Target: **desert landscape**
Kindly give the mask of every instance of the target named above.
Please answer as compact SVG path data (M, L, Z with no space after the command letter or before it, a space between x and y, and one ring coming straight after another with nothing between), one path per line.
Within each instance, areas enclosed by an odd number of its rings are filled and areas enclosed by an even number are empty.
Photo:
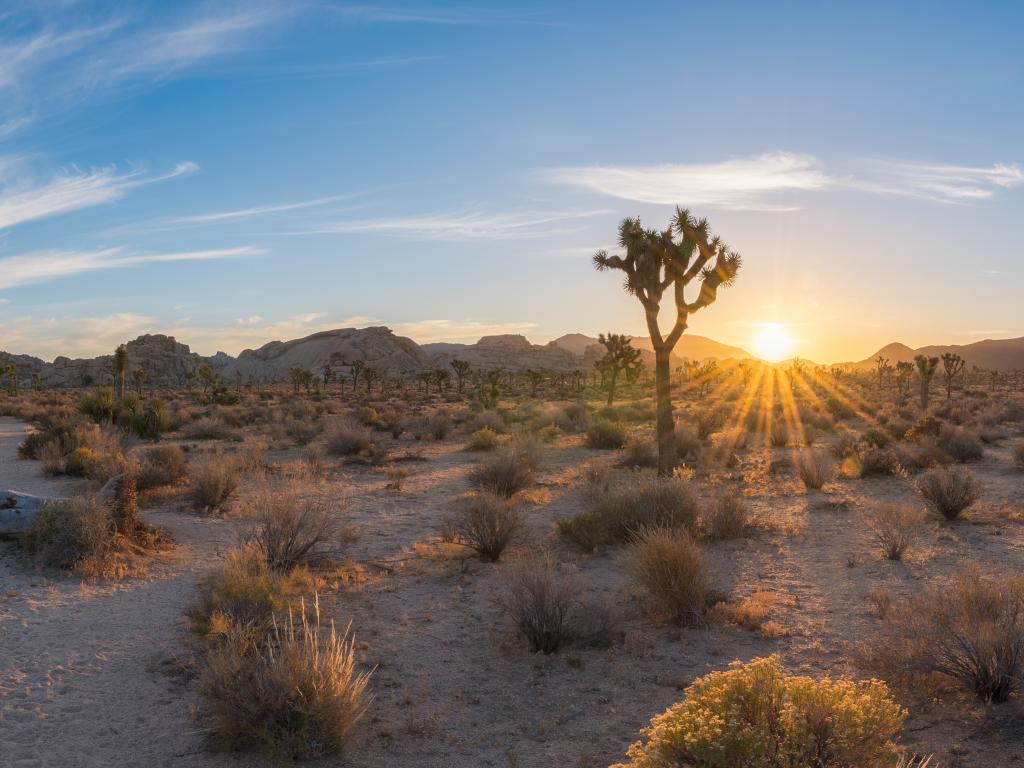
M0 7L0 768L311 766L394 768L986 768L1024 764L1024 328L1021 323L1023 9L1012 3L816 4L346 2L191 0L33 0Z

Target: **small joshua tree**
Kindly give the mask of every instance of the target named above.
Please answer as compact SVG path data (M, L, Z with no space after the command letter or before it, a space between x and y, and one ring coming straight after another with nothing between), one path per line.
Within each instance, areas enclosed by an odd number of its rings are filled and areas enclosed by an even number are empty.
M941 355L941 360L943 364L943 375L945 380L947 392L947 400L951 399L952 385L954 379L964 370L965 364L965 360L957 354L953 353L945 353Z
M677 208L674 218L664 231L643 228L639 218L627 218L619 226L619 241L626 254L612 257L602 249L592 257L597 270L618 269L624 273L626 291L637 297L643 307L655 354L655 370L659 459L658 472L662 475L670 474L676 462L675 434L671 400L670 355L687 327L689 315L706 307L716 300L718 287L731 285L737 276L742 261L739 254L731 250L717 237L711 237L707 219L695 220L688 210ZM677 312L669 334L663 334L658 324L662 299L666 291L670 291ZM686 287L700 276L700 289L696 298L688 303L685 296Z
M124 399L126 391L126 379L128 368L128 353L125 345L121 344L115 351L113 358L113 366L117 384L117 394L119 399Z
M898 392L901 395L907 392L910 379L914 369L914 365L909 362L897 362L895 366L895 379Z
M544 373L538 370L528 369L525 374L530 391L530 397L535 399L537 390L540 385L543 381L545 377Z
M458 359L453 359L449 364L455 374L457 381L458 392L461 396L463 392L465 380L469 374L471 369L470 363L466 361Z
M915 360L916 366L920 381L920 404L922 410L927 410L929 403L929 397L930 383L936 372L939 357L927 357L923 355L916 355Z
M878 376L878 386L880 390L883 388L885 374L891 369L888 359L880 355L874 360Z
M630 345L630 338L626 335L610 333L599 335L599 343L605 347L606 351L605 356L599 361L595 365L606 378L608 389L608 396L607 405L612 406L618 377L623 372L628 372L634 369L639 369L641 353Z

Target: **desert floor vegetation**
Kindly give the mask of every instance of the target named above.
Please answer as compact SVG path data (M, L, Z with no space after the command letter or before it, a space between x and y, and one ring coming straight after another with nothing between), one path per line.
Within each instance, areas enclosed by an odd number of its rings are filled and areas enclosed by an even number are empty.
M778 692L783 702L811 696L859 735L842 745L859 765L891 765L933 755L931 766L999 765L1024 752L1012 723L1019 714L1020 587L1005 580L1024 565L1018 446L1024 441L1021 395L984 389L925 410L869 376L808 372L794 385L789 372L765 366L741 373L723 364L710 387L676 383L676 466L659 478L653 401L641 385L623 382L613 404L595 387L556 396L547 382L535 397L502 381L498 396L468 378L461 397L451 385L391 390L244 388L225 405L196 389L156 391L171 419L157 438L143 436L105 395L73 390L0 396L0 486L76 500L50 508L33 532L0 546L0 629L9 666L0 673L1 733L16 755L72 757L83 743L106 765L145 759L157 766L171 750L183 766L263 765L333 754L355 766L454 765L656 765L661 723L705 733L693 706L724 707L749 684ZM110 470L134 470L139 525L168 531L172 550L119 542L113 513L92 503ZM117 738L103 736L100 722L127 723ZM820 744L797 739L786 748L814 751Z

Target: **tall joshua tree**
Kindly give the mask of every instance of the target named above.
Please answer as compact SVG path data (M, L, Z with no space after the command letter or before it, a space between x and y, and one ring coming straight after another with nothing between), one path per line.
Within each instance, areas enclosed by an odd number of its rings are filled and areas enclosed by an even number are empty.
M954 378L964 370L965 364L965 360L956 353L945 353L941 355L941 360L943 364L943 375L945 380L947 393L947 400L951 399L952 385Z
M673 219L664 231L643 228L639 218L626 218L619 226L619 244L625 251L624 255L612 256L602 249L592 257L597 270L616 269L625 273L625 290L639 299L643 308L655 355L655 373L657 406L658 472L663 475L671 473L676 461L675 433L671 399L670 354L686 329L689 316L716 301L718 287L732 285L741 266L741 255L729 249L718 237L711 237L707 219L695 220L687 209L677 208ZM667 335L662 333L658 319L663 296L669 290L677 312L674 322ZM700 288L697 297L688 302L685 295L687 286L700 276Z
M895 368L895 378L898 394L903 395L908 391L910 378L914 370L914 366L911 362L901 361L896 363Z
M126 379L128 368L128 354L125 344L120 344L115 351L113 359L113 366L118 390L117 394L119 399L125 398L126 384Z
M920 403L922 410L928 409L930 383L936 372L939 357L928 357L919 354L915 357L915 361L920 381Z
M606 335L599 334L599 343L605 347L606 352L603 358L595 364L607 376L608 396L607 405L611 406L613 402L616 388L617 379L620 373L640 368L641 352L630 345L630 337L620 334L610 333Z
M454 359L450 362L450 366L453 370L457 379L458 393L462 395L465 381L470 372L471 367L469 362L459 359Z
M885 374L890 368L888 359L880 355L873 360L876 364L876 368L878 376L878 386L880 390L883 388L884 378Z

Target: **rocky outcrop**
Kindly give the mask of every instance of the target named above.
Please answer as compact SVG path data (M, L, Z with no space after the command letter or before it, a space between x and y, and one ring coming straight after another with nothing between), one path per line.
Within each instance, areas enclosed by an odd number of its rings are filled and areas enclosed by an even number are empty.
M409 338L397 336L387 327L372 327L361 329L352 328L320 332L301 339L285 342L273 341L255 350L244 350L238 358L221 367L221 374L227 377L241 376L245 380L274 380L286 378L289 369L297 367L319 375L327 365L337 373L356 361L360 361L382 373L397 374L422 370L432 366L432 360L422 348Z
M586 368L584 358L554 344L540 345L531 344L523 335L497 335L483 337L474 344L427 344L422 347L431 357L437 367L447 367L453 359L466 360L473 368L486 369L503 369L511 371L520 371L531 369L565 372Z
M172 337L161 334L145 334L125 344L128 354L129 386L132 382L131 373L140 369L146 372L146 385L176 386L186 384L189 373L208 363L209 359L192 352L188 345L178 342ZM114 382L113 355L105 355L94 358L73 359L58 356L42 375L43 383L49 386L71 386L110 385Z

